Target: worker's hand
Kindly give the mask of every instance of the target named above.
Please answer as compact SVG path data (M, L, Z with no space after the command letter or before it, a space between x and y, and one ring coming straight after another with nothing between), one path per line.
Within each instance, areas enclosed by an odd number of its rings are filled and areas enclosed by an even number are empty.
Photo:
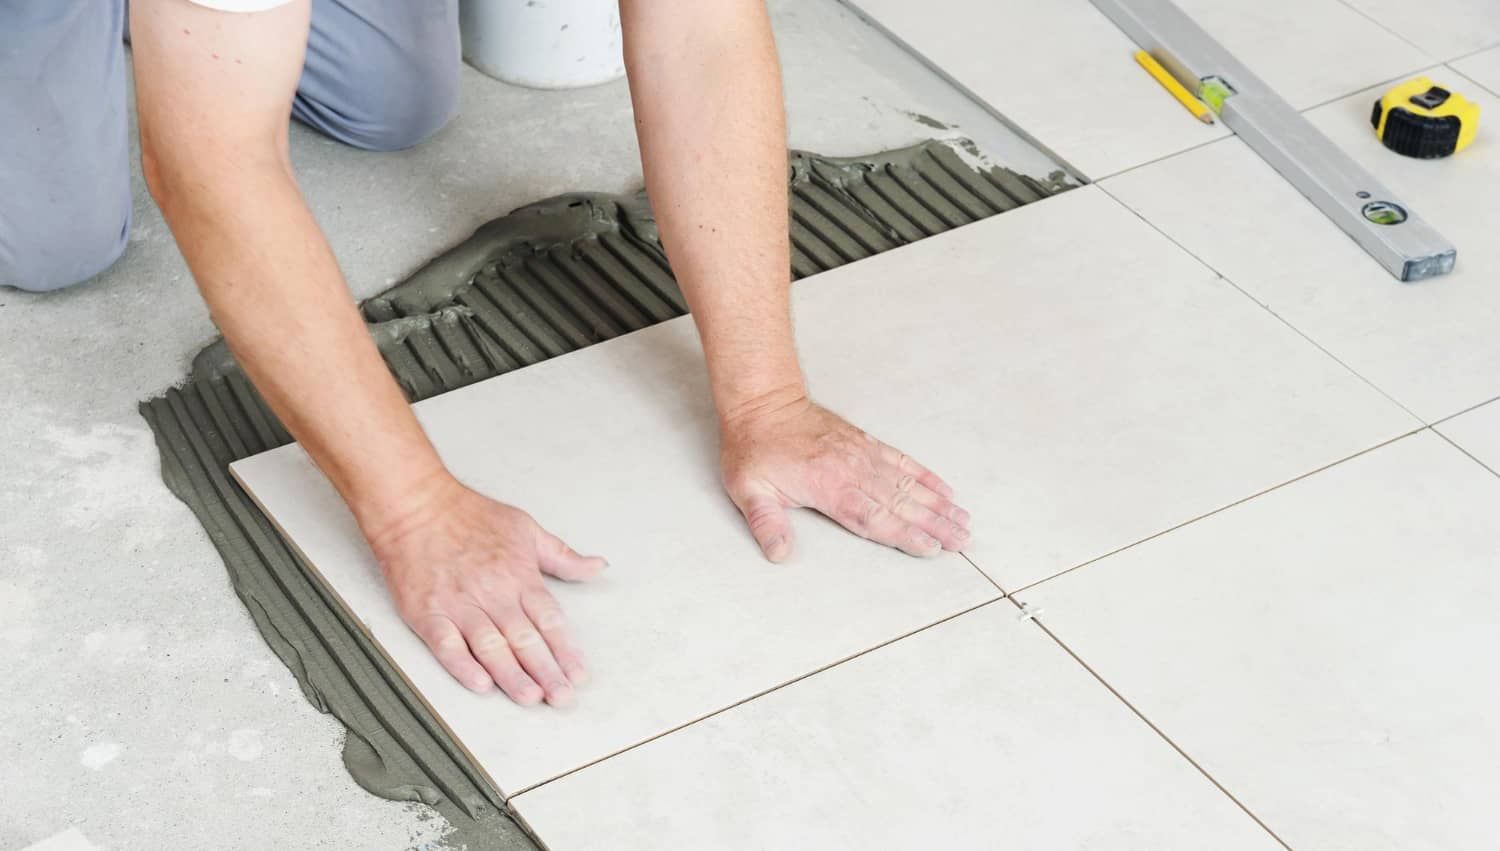
M531 705L544 698L553 707L572 704L575 686L584 683L588 675L579 654L570 644L559 605L543 584L543 573L563 580L587 580L606 566L602 558L581 556L540 526L526 512L490 499L447 477L443 483L400 520L370 535L370 543L404 621L423 639L439 662L463 685L476 692L487 692L494 684L519 705Z
M969 513L952 502L952 489L940 478L904 454L869 435L800 394L786 400L768 400L723 421L722 472L729 495L743 513L752 534L768 559L779 563L792 552L792 530L785 510L794 507L813 508L861 536L921 557L935 555L942 549L959 550L969 542Z

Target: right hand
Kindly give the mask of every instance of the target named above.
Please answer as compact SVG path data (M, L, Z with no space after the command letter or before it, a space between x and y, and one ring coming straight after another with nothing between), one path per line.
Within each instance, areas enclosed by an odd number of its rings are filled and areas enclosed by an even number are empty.
M582 556L539 526L526 512L487 498L447 476L441 486L425 494L417 507L368 538L404 622L421 637L444 668L466 687L481 694L496 685L517 704L532 705L544 698L551 706L571 705L575 687L588 679L582 658L570 643L559 604L543 584L542 574L569 581L589 580L607 565L603 558Z

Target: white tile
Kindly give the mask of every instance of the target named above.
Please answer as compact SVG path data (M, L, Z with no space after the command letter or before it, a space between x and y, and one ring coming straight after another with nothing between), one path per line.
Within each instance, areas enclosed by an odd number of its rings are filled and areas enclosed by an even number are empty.
M1490 93L1500 95L1500 47L1496 47L1450 63L1451 67L1488 89ZM1485 126L1482 121L1490 116L1481 116L1481 127Z
M1450 275L1408 285L1395 280L1238 139L1217 143L1103 182L1104 188L1429 423L1500 395L1500 288L1494 285L1500 277L1500 191L1500 136L1483 132L1467 150L1444 160L1415 160L1387 151L1373 135L1368 116L1378 91L1370 90L1307 113L1310 120L1458 247L1457 269ZM1500 115L1500 98L1471 90L1486 114ZM1439 83L1456 76L1440 68L1429 73Z
M1435 428L1494 471L1500 472L1500 401L1494 401L1445 421Z
M1359 851L1481 851L1494 846L1494 802L1500 799L1500 681L1493 675L1500 648L1500 536L1500 479L1426 430L1019 594L1042 611L1039 620L1293 848Z
M1447 60L1500 42L1500 0L1422 0L1416 3L1409 0L1346 0L1349 4L1418 46L1438 60Z
M1019 587L1376 444L1413 426L1409 417L1095 188L1085 188L819 276L795 288L800 343L815 396L949 477L975 518L972 557L1005 587ZM519 503L580 549L603 553L616 564L602 584L558 589L596 676L575 713L522 709L461 691L399 622L349 516L296 446L235 464L235 472L419 688L503 791L514 792L973 604L994 593L957 557L921 563L854 540L815 517L798 517L800 563L777 569L762 563L718 484L711 413L693 328L685 318L430 400L416 407L442 453L466 480L497 497Z
M1087 0L994 0L984 3L943 0L915 4L906 0L854 0L854 4L1079 170L1097 179L1227 134L1222 125L1202 126L1133 62L1136 46ZM1299 108L1311 106L1431 63L1421 53L1337 0L1271 0L1255 3L1185 0L1182 5L1215 37Z
M1274 840L1034 626L1018 621L1016 609L1004 601L934 627L517 797L512 802L552 851L660 849L1071 849L1276 849Z

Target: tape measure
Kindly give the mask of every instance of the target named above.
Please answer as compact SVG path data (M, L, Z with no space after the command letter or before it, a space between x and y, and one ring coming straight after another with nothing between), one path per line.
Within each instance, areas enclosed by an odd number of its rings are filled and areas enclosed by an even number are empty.
M1375 102L1370 121L1385 147L1402 155L1426 159L1446 157L1466 147L1476 135L1479 115L1478 105L1459 94L1435 84L1428 77L1418 77L1392 89Z

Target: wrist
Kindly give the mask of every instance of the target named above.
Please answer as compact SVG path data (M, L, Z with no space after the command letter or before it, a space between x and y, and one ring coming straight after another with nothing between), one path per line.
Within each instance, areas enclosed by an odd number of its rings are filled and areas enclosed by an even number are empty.
M463 487L434 454L430 461L396 475L386 476L379 483L350 489L345 495L345 499L366 539L374 549L403 536L409 529L426 522Z
M812 405L805 386L799 374L796 379L763 388L758 392L743 396L730 404L720 406L719 416L721 432L728 434L745 433L765 424L777 422L799 414Z

